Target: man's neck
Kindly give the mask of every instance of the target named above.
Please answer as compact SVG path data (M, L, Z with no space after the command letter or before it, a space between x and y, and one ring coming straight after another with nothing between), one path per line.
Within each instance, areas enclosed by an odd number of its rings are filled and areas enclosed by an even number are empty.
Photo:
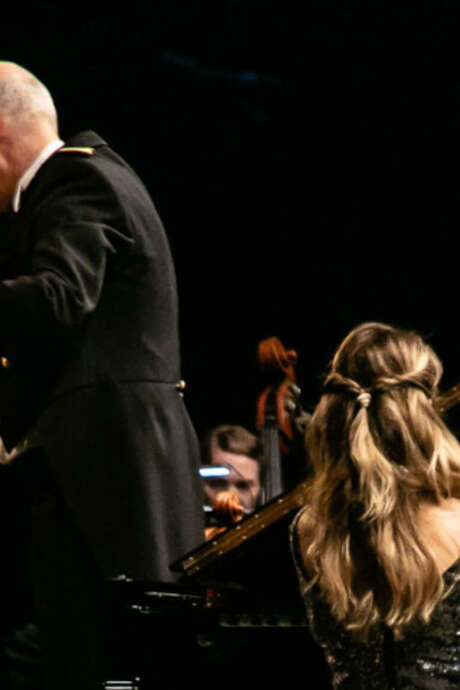
M64 142L57 137L46 143L43 148L39 151L31 162L23 172L16 185L12 200L11 208L13 212L18 212L20 207L21 195L27 188L37 173L40 168L53 153L63 146Z

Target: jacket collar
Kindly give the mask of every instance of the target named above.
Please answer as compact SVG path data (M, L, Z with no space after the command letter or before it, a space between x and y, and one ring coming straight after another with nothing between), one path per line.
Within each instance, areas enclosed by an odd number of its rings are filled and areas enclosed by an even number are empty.
M37 173L40 168L46 161L50 157L61 147L62 147L64 142L57 138L43 148L41 152L36 157L32 164L26 169L16 185L12 203L12 212L18 212L20 205L21 195L27 188Z
M65 139L65 146L86 147L99 148L108 144L98 134L91 130L87 130L72 136ZM24 202L28 194L28 189L24 191ZM35 177L30 183L30 187L33 187L35 182ZM48 160L43 163L43 167L46 167ZM50 159L54 157L54 155L50 155ZM15 210L19 210L19 206L17 206ZM60 142L61 146L64 142Z

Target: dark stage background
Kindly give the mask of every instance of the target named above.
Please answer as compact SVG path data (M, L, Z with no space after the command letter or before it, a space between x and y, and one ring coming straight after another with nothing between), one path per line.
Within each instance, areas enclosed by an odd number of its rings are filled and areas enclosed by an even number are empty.
M186 401L199 435L218 423L239 423L254 428L255 403L260 384L256 366L256 350L259 339L275 334L299 353L298 373L305 407L311 410L319 396L321 374L339 342L352 327L365 320L378 320L420 330L430 341L445 363L444 388L460 381L457 308L460 145L460 4L420 0L389 10L384 2L232 0L135 0L119 5L106 2L51 3L36 1L2 13L1 59L17 61L47 83L57 102L63 138L81 129L94 128L133 165L146 182L166 227L176 264L180 294L183 374L188 383ZM304 637L297 655L285 638L281 649L293 672L296 657L315 679L315 656L304 652ZM2 548L12 562L20 545L6 496L1 502L9 541ZM4 591L10 597L13 621L20 617L14 591L21 592L21 582L6 568ZM276 658L260 640L250 653ZM453 427L460 430L460 409L449 416ZM27 616L28 599L21 604Z
M36 1L26 12L13 10L2 28L2 58L20 62L48 84L57 101L63 137L87 127L95 129L137 169L147 184L167 228L177 268L180 294L183 372L188 384L186 400L199 434L221 421L254 426L254 406L259 384L255 361L257 341L274 334L299 353L299 379L308 409L318 398L320 375L339 341L353 326L365 320L380 320L420 330L438 351L446 367L445 387L460 380L457 337L457 254L460 100L459 44L460 11L443 2L413 2L389 11L383 2L271 2L267 0L159 0L152 2L133 1L123 5L81 2L76 7Z

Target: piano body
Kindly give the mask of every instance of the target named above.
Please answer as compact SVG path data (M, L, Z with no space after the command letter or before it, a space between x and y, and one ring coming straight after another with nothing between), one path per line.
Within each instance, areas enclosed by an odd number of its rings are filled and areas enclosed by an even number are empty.
M153 688L157 679L158 659L173 674L175 682L194 679L199 682L230 682L244 688L257 684L273 682L274 676L294 677L306 688L325 690L331 689L329 673L321 652L310 636L305 618L289 547L289 525L295 513L302 504L305 484L300 484L296 489L273 500L242 521L183 557L171 567L180 575L176 585L133 582L122 577L111 583L114 599L121 616L120 640L129 640L128 646L122 643L121 667L113 669L112 674L141 678L137 683L141 690Z

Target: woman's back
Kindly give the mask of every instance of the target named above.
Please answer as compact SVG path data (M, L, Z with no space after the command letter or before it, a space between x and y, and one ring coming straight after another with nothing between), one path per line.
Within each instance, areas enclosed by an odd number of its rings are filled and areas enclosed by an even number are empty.
M308 520L308 509L304 509L296 518L291 528L291 543L302 595L305 603L307 616L314 637L323 650L331 671L334 690L452 690L460 687L460 559L456 560L443 574L447 596L439 601L428 624L417 624L407 630L401 639L395 640L392 630L382 624L373 629L367 642L360 641L332 614L329 604L325 601L316 585L309 589L307 584L311 578L306 571L301 555L302 550L299 534L305 539L305 524ZM436 528L436 521L447 519L453 528L460 513L456 504L446 517L428 510L422 522ZM453 544L450 535L440 535L439 548L440 561L447 558ZM298 529L303 520L302 529Z

